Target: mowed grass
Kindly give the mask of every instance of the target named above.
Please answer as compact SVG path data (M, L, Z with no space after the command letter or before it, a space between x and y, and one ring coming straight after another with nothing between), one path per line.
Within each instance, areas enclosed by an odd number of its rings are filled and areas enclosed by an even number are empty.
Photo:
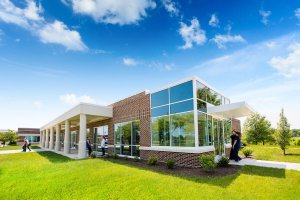
M0 151L3 150L20 150L21 152L23 144L21 145L9 145L4 147L0 147ZM32 149L39 149L40 147L39 148L38 144L33 144L29 147ZM27 150L28 152L28 149Z
M300 147L294 146L289 146L286 152L288 154L284 156L283 153L283 152L280 148L276 146L265 145L250 145L246 147L248 147L254 150L253 155L254 155L256 159L261 160L279 161L284 162L291 162L300 163Z
M70 199L173 199L272 199L298 199L300 195L300 172L287 170L253 167L248 166L243 168L239 173L221 178L188 178L172 176L141 169L126 165L119 164L118 161L112 162L100 159L94 159L78 160L74 161L60 155L50 152L42 152L38 153L24 153L4 155L0 155L0 199Z

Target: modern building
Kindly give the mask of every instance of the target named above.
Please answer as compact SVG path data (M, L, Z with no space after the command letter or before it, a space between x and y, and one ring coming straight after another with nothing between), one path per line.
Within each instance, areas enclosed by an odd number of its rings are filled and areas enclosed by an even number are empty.
M30 142L34 144L35 143L39 143L40 141L40 129L38 128L18 128L17 134L18 136L18 143L23 143L25 138L27 138L29 141Z
M203 81L196 77L191 77L152 92L144 91L114 103L108 106L104 106L81 103L40 128L41 140L41 147L59 151L66 155L76 154L77 158L86 158L86 139L89 138L93 144L94 151L99 151L98 147L102 135L106 135L108 139L108 152L111 154L117 154L130 157L138 156L142 159L147 159L152 156L157 156L159 161L164 161L168 159L175 159L176 165L183 166L198 167L198 157L201 153L220 155L226 154L230 148L230 136L232 128L240 129L240 122L236 118L243 117L254 113L253 109L245 102L231 103L230 99Z

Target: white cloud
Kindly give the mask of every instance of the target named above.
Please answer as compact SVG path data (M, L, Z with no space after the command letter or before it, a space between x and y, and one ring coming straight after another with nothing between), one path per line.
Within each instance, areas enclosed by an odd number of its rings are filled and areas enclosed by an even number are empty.
M123 64L129 66L136 66L138 63L135 59L127 57L123 58Z
M66 47L67 50L76 50L81 51L86 49L87 48L83 42L81 40L80 34L76 31L69 30L67 26L63 23L59 21L55 21L51 24L48 24L43 27L38 33L41 41L44 43L49 43L60 44Z
M219 20L216 14L212 14L210 20L209 21L209 25L213 27L219 27Z
M47 22L43 16L43 9L40 3L36 4L34 0L27 0L26 3L27 3L25 8L20 8L16 6L9 0L2 0L0 3L0 21L11 24L14 24L26 29L38 37L44 43L50 43L62 45L69 50L77 50L81 51L87 48L82 41L78 32L70 30L63 22L56 20L52 23Z
M171 16L176 15L174 16L178 16L179 12L179 8L178 10L176 3L174 1L170 0L162 0L163 5L164 7L167 11L168 12L169 12Z
M77 96L74 94L68 94L60 96L60 100L65 103L72 106L76 105L82 102L85 103L95 103L96 101L92 97L85 95L81 96Z
M300 22L300 8L298 8L294 11L295 13L296 18L299 20L299 24Z
M34 106L35 107L38 109L41 109L42 105L43 104L39 101L35 101L33 102Z
M289 47L290 53L285 58L280 56L274 57L269 61L269 64L277 70L282 75L286 77L300 77L300 43L295 43Z
M189 49L193 47L193 43L197 44L195 45L200 45L205 43L207 39L206 38L205 31L200 28L200 25L198 20L196 19L198 18L193 18L191 21L191 25L189 26L186 24L182 22L180 22L180 26L179 33L184 41L185 43L184 45L179 48L184 49Z
M272 41L268 42L265 43L266 47L270 48L268 49L273 49L279 46L278 45L276 42Z
M149 62L148 66L153 69L155 69L161 71L171 71L173 70L175 65L173 64L168 64L160 62L154 61L150 62Z
M269 21L268 19L271 14L271 11L268 11L260 10L259 13L262 17L261 22L265 25L267 25Z
M147 16L146 9L153 9L156 7L156 3L151 0L122 0L118 1L108 0L70 0L74 12L78 14L87 15L93 18L97 22L112 24L117 24L121 25L130 24L135 24L143 18Z
M223 35L217 34L219 35L215 35L215 37L210 40L214 42L217 44L218 48L226 48L226 44L229 43L243 43L247 41L240 35L231 35L229 34Z

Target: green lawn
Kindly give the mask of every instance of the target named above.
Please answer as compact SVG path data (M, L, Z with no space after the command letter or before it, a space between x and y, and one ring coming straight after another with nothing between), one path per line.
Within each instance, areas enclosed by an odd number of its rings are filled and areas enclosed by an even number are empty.
M173 199L264 199L297 199L300 195L300 172L296 171L254 167L243 167L239 173L221 178L186 178L167 175L99 159L94 159L78 160L74 161L51 152L29 153L24 153L5 155L0 155L0 199L70 199Z
M20 150L21 152L22 148L23 145L7 145L9 146L1 147L0 146L0 151L3 150ZM39 148L38 144L32 144L31 147L33 149L39 149L40 147Z
M254 155L256 159L261 160L281 161L284 162L295 162L300 163L300 147L294 146L290 146L286 152L289 155L283 156L283 152L279 147L275 146L265 145L266 146L260 145L250 145L246 147L248 147L254 150L253 156Z

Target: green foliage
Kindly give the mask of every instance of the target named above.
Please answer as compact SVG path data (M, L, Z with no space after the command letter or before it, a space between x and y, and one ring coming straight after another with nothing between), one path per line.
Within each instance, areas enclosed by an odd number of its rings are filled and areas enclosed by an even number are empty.
M107 154L106 153L105 157L109 158L113 156L111 154Z
M218 161L217 166L220 167L225 167L229 166L229 158L225 157L227 156L222 156L220 160Z
M290 141L292 134L290 130L290 124L289 124L287 119L284 114L284 110L282 108L280 115L279 121L277 124L277 129L275 134L276 140L276 142L279 146L283 152L284 155L286 155L286 150L289 145L290 145Z
M147 163L149 164L147 165L156 165L158 160L157 157L153 156L149 158Z
M257 144L261 142L264 144L267 142L271 142L274 140L273 133L274 135L274 131L271 127L271 123L267 120L265 116L261 116L261 115L257 113L253 115L252 115L246 119L245 123L244 124L244 135L245 133L246 142L249 144Z
M242 149L242 151L243 155L244 154L246 158L250 156L252 156L253 152L253 150L249 148L246 148Z
M10 144L15 144L17 143L18 137L17 133L11 130L10 130L6 133L0 133L0 141L3 141Z
M292 132L292 137L300 137L300 129L293 129Z
M119 155L115 153L115 154L112 155L113 160L114 159L118 159L119 157Z
M169 169L173 169L175 165L175 160L171 159L170 159L166 161L167 168Z
M127 160L130 158L128 156L124 156L124 159Z
M295 137L291 139L291 144L295 146L300 146L300 137Z
M199 162L202 168L206 171L207 171L211 170L217 167L217 165L214 160L214 155L208 155L202 154L204 155L200 155L199 158Z
M138 156L135 156L134 159L135 162L138 162L140 160Z
M90 156L92 159L96 158L96 153L94 152L92 152Z

